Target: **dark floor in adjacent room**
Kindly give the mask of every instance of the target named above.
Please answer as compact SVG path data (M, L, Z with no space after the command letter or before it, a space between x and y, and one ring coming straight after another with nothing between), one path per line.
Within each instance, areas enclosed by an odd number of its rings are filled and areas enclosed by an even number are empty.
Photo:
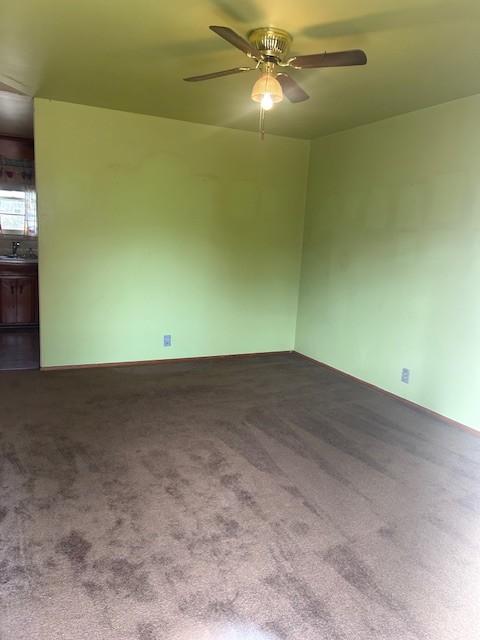
M24 328L0 329L0 370L10 370L39 369L39 330L36 326L35 328Z
M292 354L133 367L55 372L0 373L1 426L0 575L1 640L478 640L480 625L480 438L445 424L377 392Z

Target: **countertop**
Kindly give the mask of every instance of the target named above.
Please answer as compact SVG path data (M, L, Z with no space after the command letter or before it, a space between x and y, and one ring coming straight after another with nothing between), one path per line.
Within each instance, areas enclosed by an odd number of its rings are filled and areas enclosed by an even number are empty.
M0 263L13 264L37 264L38 260L37 258L22 258L24 257L13 258L6 256L0 256Z

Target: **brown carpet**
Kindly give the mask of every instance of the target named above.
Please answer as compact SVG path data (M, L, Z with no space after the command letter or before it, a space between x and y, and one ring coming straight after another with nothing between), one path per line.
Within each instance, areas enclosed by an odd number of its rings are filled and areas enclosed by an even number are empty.
M274 355L232 360L48 373L18 372L0 374L1 425L0 564L0 640L474 640L480 638L480 438L441 423L380 394L295 356Z

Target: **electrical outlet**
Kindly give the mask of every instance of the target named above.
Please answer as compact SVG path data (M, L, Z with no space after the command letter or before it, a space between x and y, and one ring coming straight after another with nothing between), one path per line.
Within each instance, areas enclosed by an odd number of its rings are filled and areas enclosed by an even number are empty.
M404 384L409 384L410 380L410 369L406 368L403 368L401 374L401 382L406 383Z
M163 346L166 347L170 347L172 344L172 336L170 335L164 335L163 340Z

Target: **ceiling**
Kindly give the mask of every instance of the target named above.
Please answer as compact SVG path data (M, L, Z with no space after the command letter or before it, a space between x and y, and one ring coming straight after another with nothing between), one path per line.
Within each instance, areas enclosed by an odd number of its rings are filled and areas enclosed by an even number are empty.
M209 24L227 25L243 35L255 27L269 25L285 28L294 35L293 54L363 48L370 59L366 67L295 71L291 73L311 95L311 100L300 104L280 103L267 116L266 131L296 137L310 138L480 92L480 3L476 0L283 0L185 0L180 4L158 0L84 0L75 3L62 0L24 0L0 4L0 82L25 94L237 128L257 130L258 110L248 97L255 78L253 73L222 78L196 84L182 82L184 76L210 72L249 63L245 56L207 29Z

